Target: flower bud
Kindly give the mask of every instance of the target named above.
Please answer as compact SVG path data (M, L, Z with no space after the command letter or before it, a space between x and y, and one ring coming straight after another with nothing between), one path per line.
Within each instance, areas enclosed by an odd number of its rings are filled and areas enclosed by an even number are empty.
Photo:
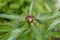
M27 22L32 23L34 20L33 16L28 16L25 18Z

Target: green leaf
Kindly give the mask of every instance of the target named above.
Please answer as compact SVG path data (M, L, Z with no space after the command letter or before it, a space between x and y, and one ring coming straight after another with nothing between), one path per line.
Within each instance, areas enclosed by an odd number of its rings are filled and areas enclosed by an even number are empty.
M31 24L31 28L35 36L36 40L42 40L41 33L38 27L33 24Z
M24 31L28 29L29 28L25 26L27 25L22 26L24 27L18 28L8 33L7 36L2 38L2 40L15 40L18 36L19 38L19 34L20 36Z
M45 21L56 18L60 16L60 12L56 12L58 13L54 13L50 15L45 15L40 17L38 20L43 21Z
M39 12L36 17L36 19L39 19L41 15L40 14Z
M49 27L46 31L49 31L55 28L58 23L60 23L60 20L57 20L57 19L52 23L51 23Z
M14 29L15 27L15 29L18 28L20 26L20 22L17 20L12 21L11 23Z
M60 33L58 32L51 32L51 36L55 38L60 38Z
M16 20L20 21L25 20L23 18L17 15L12 15L0 14L1 19L2 18L6 18L12 20Z
M44 5L49 12L53 11L52 10L48 5L47 3L44 3Z
M30 12L30 16L33 10L34 0L32 0L32 2L30 6L30 11L29 14Z
M8 32L14 30L14 29L11 23L6 23L2 24L1 22L0 27L0 32Z
M44 33L46 30L46 28L44 24L38 24L38 27L41 33Z
M25 32L20 35L22 36L19 36L19 38L16 38L20 40L22 39L27 35L28 35L31 30L31 28L28 28Z

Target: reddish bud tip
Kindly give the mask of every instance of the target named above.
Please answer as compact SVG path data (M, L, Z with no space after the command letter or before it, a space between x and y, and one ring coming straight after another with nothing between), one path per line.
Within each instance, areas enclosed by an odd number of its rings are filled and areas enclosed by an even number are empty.
M33 22L34 19L33 16L29 15L31 16L28 16L25 18L28 23L29 21L29 23Z

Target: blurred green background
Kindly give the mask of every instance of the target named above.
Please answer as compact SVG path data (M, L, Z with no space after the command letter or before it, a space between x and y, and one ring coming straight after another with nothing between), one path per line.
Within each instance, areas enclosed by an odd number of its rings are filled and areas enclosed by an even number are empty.
M32 0L0 0L0 14L6 14L6 15L18 15L21 16L22 18L24 18L29 15L29 11L30 11L30 6L32 2ZM37 15L44 16L44 15L48 15L51 16L52 14L56 12L56 0L34 0L34 5L33 6L32 14L35 18ZM4 37L4 35L7 35L7 33L13 30L16 29L16 26L20 25L19 26L25 25L23 23L25 23L23 20L21 23L18 24L18 22L15 21L12 21L3 17L3 18L0 17L0 39L2 39ZM52 23L55 19L59 19L60 20L60 17L55 18L50 20L47 20L47 21L43 21L44 22L44 26L46 26L47 29L49 25ZM53 29L53 31L60 32L60 24L56 25L56 27ZM60 35L60 34L59 34ZM60 37L60 36L59 37Z
M0 13L11 14L15 14L13 15L17 14L15 15L21 15L22 14L26 16L26 14L30 13L29 12L29 8L32 0L0 0ZM53 11L55 11L56 7L55 3L56 5L56 1L54 0L34 0L34 5L33 9L34 7L33 11L33 15L36 15L37 13L41 13L41 15L44 15L49 13ZM47 9L49 7L46 7L47 5L51 8Z

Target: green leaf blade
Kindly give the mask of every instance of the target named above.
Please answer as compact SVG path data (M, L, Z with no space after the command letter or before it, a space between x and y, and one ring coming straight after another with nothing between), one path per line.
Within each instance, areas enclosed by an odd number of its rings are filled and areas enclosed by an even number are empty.
M37 27L33 24L31 24L31 28L36 38L36 40L42 40L41 35L41 34L38 27Z
M55 27L59 22L60 24L60 20L56 20L49 26L50 27L46 30L49 31L55 28Z

